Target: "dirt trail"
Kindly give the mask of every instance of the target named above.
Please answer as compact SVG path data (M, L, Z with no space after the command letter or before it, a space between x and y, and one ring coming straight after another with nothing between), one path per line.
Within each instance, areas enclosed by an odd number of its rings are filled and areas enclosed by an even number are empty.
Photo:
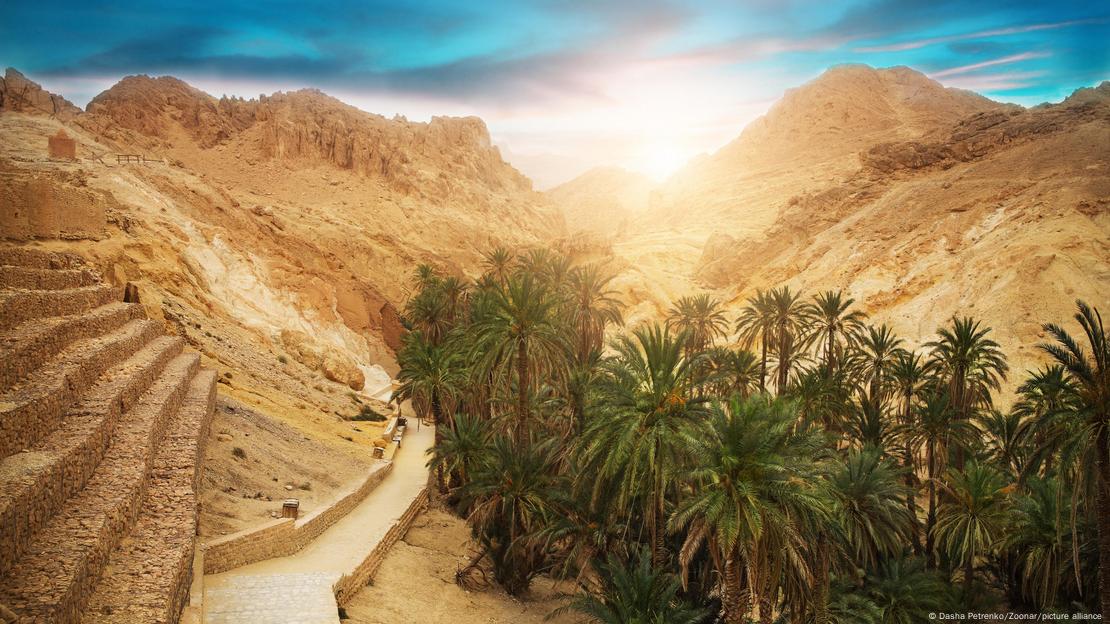
M413 428L406 432L403 445L395 457L392 473L353 510L298 553L290 556L266 560L219 574L206 576L204 593L205 621L209 624L249 622L255 624L301 622L339 622L335 602L323 600L324 593L342 574L352 572L368 555L427 483L426 450L432 446L435 431L430 427Z

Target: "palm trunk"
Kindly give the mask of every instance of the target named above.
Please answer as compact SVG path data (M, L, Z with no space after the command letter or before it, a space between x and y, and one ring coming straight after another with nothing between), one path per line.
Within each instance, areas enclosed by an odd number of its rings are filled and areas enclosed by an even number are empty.
M780 329L779 352L779 364L777 394L781 397L785 391L788 378L790 363L790 336L784 329Z
M766 389L767 357L767 332L764 330L761 342L761 357L760 380L760 390L765 393Z
M814 612L813 624L827 624L829 616L828 606L830 579L830 558L828 550L828 542L825 534L821 533L818 537L817 552L817 566L815 583Z
M518 446L523 447L526 438L525 433L525 424L527 420L529 382L529 368L527 358L527 343L522 339L518 344L517 353L518 393L517 419L515 435Z
M931 443L927 450L927 455L929 486L929 505L927 517L926 534L926 551L928 558L927 562L929 568L934 569L937 567L937 563L935 549L935 544L934 529L936 521L936 510L937 502L935 476L935 449Z
M438 393L434 388L431 393L431 408L435 425L434 442L437 448L441 448L443 435L442 418L442 408L440 404ZM437 486L440 494L446 494L448 490L447 484L444 473L443 461L437 462L436 473Z
M724 621L728 624L742 624L751 608L747 599L749 595L743 590L742 565L740 552L738 547L734 547L733 552L726 556L724 576L724 590L722 594L722 601Z
M972 602L973 576L974 571L974 552L969 553L964 563L964 598L968 606L970 606Z
M1110 619L1110 432L1105 424L1099 431L1096 441L1096 468L1098 472L1096 479L1098 516L1097 522L1099 546L1099 591L1102 617L1104 621Z
M664 555L663 532L662 528L665 511L664 507L663 484L662 471L656 471L655 481L653 489L651 532L652 566L659 570L665 567ZM656 451L658 457L658 442Z
M913 549L916 556L922 555L921 530L920 521L917 513L916 498L917 488L912 456L912 450L907 443L903 451L904 454L903 461L906 472L904 479L907 489L907 495L906 504L911 519L912 541Z

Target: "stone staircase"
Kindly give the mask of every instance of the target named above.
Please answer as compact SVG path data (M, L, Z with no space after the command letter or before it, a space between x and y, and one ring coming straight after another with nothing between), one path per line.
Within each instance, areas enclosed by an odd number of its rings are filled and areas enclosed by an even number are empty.
M182 339L163 335L157 322L146 319L141 306L123 302L121 290L106 285L77 256L0 245L0 622L176 623L188 596L196 529L199 466L215 400L215 372L199 368L199 355L184 350Z

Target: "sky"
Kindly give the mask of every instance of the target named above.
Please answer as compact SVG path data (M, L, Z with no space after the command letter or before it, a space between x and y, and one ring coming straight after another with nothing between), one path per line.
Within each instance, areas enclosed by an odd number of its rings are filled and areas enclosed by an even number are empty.
M1110 79L1110 2L1059 0L853 0L849 1L755 0L742 1L440 0L416 2L281 0L227 0L209 3L181 0L102 1L98 0L0 0L0 64L11 66L80 105L128 74L174 75L214 95L252 96L313 86L369 112L424 121L434 115L477 115L484 119L506 158L545 188L598 165L621 166L661 180L695 155L719 149L784 93L836 64L909 65L950 86L974 90L994 99L1026 105L1059 100L1078 88Z

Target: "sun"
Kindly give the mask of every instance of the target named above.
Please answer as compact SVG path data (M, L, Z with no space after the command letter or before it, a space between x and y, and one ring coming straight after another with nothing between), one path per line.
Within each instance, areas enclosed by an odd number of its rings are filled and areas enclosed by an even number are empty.
M651 141L639 149L635 157L629 164L630 168L644 174L658 182L662 181L678 170L689 161L691 155L688 149L673 141Z

